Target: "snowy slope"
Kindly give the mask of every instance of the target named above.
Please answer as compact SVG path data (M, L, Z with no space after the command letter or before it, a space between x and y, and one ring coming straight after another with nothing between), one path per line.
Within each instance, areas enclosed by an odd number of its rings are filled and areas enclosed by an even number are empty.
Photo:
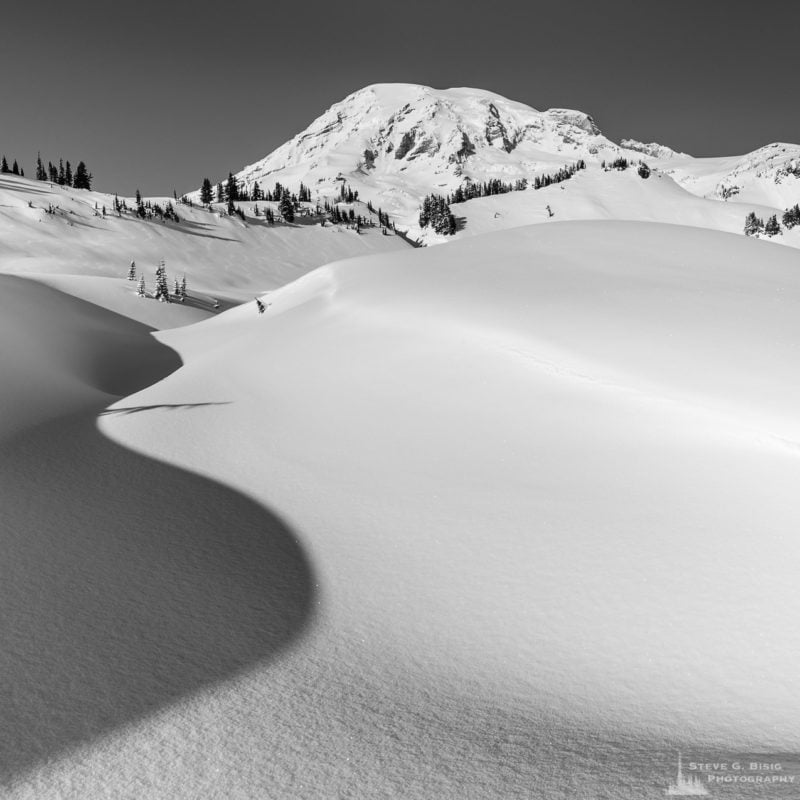
M797 572L800 566L797 503L800 381L795 361L800 329L800 275L794 250L699 228L605 221L530 226L439 247L333 263L273 293L265 316L246 305L196 325L158 335L186 364L165 380L117 403L99 422L102 432L136 452L230 486L287 521L314 574L315 622L293 645L182 697L20 778L12 797L132 797L316 797L329 796L429 798L661 798L674 769L673 752L717 748L797 750ZM88 702L85 714L114 701L113 691ZM179 504L185 509L201 499L190 492ZM224 535L237 542L235 515Z
M698 196L687 191L667 174L655 169L648 179L641 179L635 169L604 171L596 166L590 165L567 181L538 190L533 189L474 199L451 206L452 213L460 220L460 229L455 238L470 237L494 231L536 223L553 223L569 220L624 220L658 222L704 228L743 235L745 218L752 210L764 220L775 214L780 218L784 208L739 201L738 196L726 202ZM800 227L796 227L768 240L776 243L800 248ZM552 215L546 210L549 205Z
M305 224L301 216L295 225L268 225L262 216L252 217L253 204L239 203L247 213L247 222L222 214L216 205L212 211L175 203L181 223L141 220L129 212L119 217L113 211L114 196L62 187L9 175L0 175L0 272L41 275L60 289L80 294L120 313L147 317L144 321L159 328L190 322L213 311L214 300L239 302L286 283L312 269L333 260L408 247L399 237L381 235L379 229L365 228L361 236L340 226ZM131 259L136 261L139 274L145 274L149 290L153 288L156 264L164 258L170 283L185 274L193 307L153 310L150 303L134 302L135 285L125 281ZM164 207L167 198L154 198ZM135 208L133 199L127 198L128 207ZM86 280L91 275L104 280ZM266 204L259 203L262 214Z
M687 190L700 196L718 199L732 198L740 202L772 206L783 209L800 202L800 144L772 143L743 156L716 158L670 158L662 162L656 162Z

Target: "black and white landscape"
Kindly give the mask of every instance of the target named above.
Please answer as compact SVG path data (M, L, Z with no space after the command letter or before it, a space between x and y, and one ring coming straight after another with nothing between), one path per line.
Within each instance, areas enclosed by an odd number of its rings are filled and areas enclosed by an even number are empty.
M764 140L745 153L689 155L678 142L646 143L605 134L602 99L590 111L528 106L547 76L537 76L526 99L483 88L441 88L382 79L398 70L360 59L356 48L343 54L365 76L283 145L215 172L198 162L195 181L173 193L118 192L92 169L93 138L73 162L42 147L37 159L0 145L0 794L5 798L407 798L651 798L702 793L722 797L798 797L800 613L800 143ZM269 106L272 90L303 97L312 78L301 72L276 89L252 73L252 103ZM2 113L30 118L30 141L37 142L37 114L22 100ZM708 778L749 753L736 783ZM299 10L293 24L323 30L326 20ZM255 5L232 3L244 29ZM198 65L191 92L201 92L207 66ZM724 36L703 53L709 70ZM606 22L625 26L621 7Z

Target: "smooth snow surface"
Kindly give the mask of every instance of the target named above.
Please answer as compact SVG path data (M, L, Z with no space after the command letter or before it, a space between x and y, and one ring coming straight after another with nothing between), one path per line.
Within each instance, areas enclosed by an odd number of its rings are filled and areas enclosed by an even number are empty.
M678 749L798 749L798 543L800 268L795 250L728 234L674 225L598 221L534 225L432 248L334 263L270 294L263 317L251 303L199 324L156 334L185 364L152 387L113 403L98 425L118 453L138 452L141 466L124 461L119 480L98 485L103 506L69 482L62 508L36 512L72 521L78 496L86 508L119 508L109 533L92 533L90 562L82 539L68 548L89 608L105 627L141 593L94 594L93 574L105 585L106 570L156 568L154 604L174 585L176 603L199 603L198 627L210 613L242 647L228 662L214 632L195 638L186 683L175 677L161 695L151 685L173 673L138 656L127 620L113 662L92 658L90 703L63 710L63 726L20 750L34 763L14 772L8 797L309 798L663 798ZM154 704L133 702L117 682L129 657ZM210 598L199 597L195 558L229 558L239 566L205 574ZM281 555L259 552L257 521L241 535L238 521L267 508L286 523L264 522L263 546ZM61 479L58 459L33 457L44 486ZM18 678L31 651L20 646L3 654ZM139 487L154 463L181 479ZM27 428L19 448L56 447ZM119 566L118 542L131 528L130 565ZM32 707L38 672L12 709ZM41 559L15 537L21 565ZM65 670L91 655L66 649ZM59 599L59 582L32 596ZM19 642L31 623L19 609Z

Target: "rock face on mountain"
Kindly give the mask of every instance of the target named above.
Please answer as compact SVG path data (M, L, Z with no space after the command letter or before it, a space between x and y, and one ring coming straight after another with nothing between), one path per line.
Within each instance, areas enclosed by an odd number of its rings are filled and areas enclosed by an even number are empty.
M650 143L645 143L632 139L622 139L620 144L623 148L635 151L651 157L655 159L672 159L678 157L688 157L687 153L680 153L666 146L654 142Z
M236 177L249 189L257 180L262 188L269 188L277 181L293 187L303 182L320 198L334 194L344 180L364 198L401 217L415 214L422 197L431 192L445 193L466 182L499 179L506 182L550 172L580 159L598 161L619 155L620 147L604 137L590 116L577 110L557 109L542 112L488 91L466 88L439 90L411 84L376 84L357 91L329 109L302 132L267 157L245 168Z

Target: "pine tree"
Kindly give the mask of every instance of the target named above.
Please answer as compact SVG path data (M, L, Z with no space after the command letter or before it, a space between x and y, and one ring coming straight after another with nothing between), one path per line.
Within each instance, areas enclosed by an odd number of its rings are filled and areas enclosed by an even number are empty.
M130 264L128 275L128 281L132 281L136 280L136 267L135 262L133 259Z
M169 289L165 265L163 259L159 264L156 271L156 285L154 298L162 302L170 302L169 293Z
M14 160L13 163L12 170L12 174L17 175L21 174L20 173L20 172L18 164L16 160Z
M764 230L765 234L771 237L781 234L781 230L780 225L777 220L777 215L772 215L768 220L765 226Z
M224 191L223 186L221 182L218 182L216 189L216 202L221 203L224 199Z
M187 295L187 289L186 276L184 275L181 280L180 289L179 294L182 302L184 301Z
M288 189L284 189L279 205L279 209L278 209L282 216L284 221L290 223L294 221L294 206Z
M72 184L73 188L90 190L92 177L88 172L84 162L80 160L75 172Z
M137 290L137 295L140 297L146 297L146 288L144 275L142 274L139 279Z
M237 182L235 176L230 172L225 188L225 199L229 202L239 200L239 191Z
M41 157L40 153L37 154L36 175L36 180L43 181L47 181L47 174L44 167Z
M744 229L745 236L753 236L758 234L764 232L764 224L762 220L756 216L755 212L750 212L746 218Z
M200 201L205 205L210 205L213 199L213 191L211 182L208 178L204 178L200 193Z
M646 179L650 177L651 171L649 167L645 162L641 162L637 170L638 174L641 178Z
M800 204L796 204L795 206L786 210L782 217L782 224L789 230L798 225L800 225Z
M59 159L58 181L57 181L60 186L65 186L66 182L63 159Z
M0 163L0 173L5 174L9 173L10 171L5 155L4 154Z
M73 185L73 175L71 165L67 160L65 170L65 181L67 186L72 187Z

